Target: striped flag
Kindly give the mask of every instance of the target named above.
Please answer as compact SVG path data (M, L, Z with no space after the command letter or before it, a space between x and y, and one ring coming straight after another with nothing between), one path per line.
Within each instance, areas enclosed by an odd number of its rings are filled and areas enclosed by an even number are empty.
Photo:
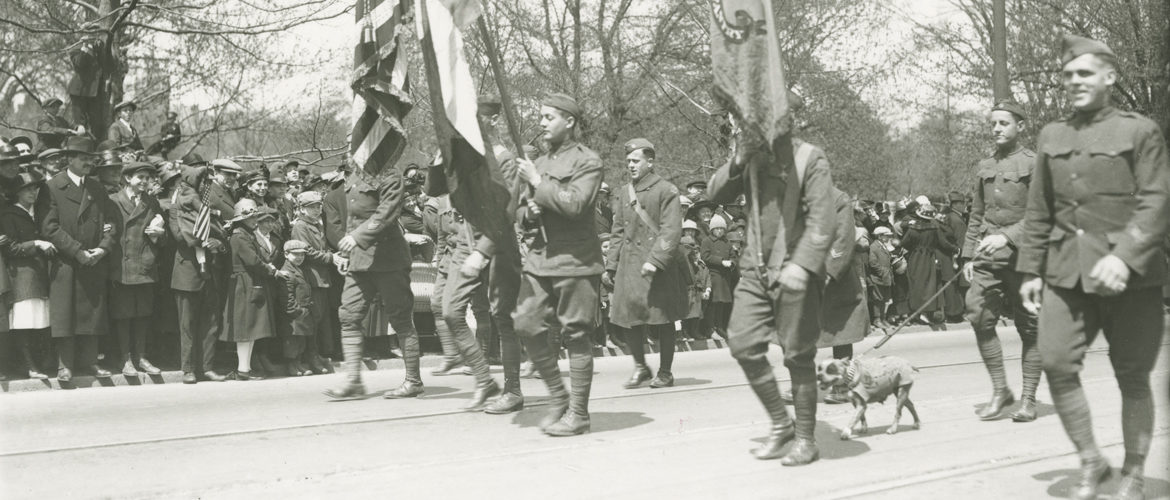
M209 203L210 189L210 185L204 187L201 197L201 204L194 223L193 231L193 235L197 241L204 243L209 239L211 226L210 220L211 216ZM201 246L195 249L196 260L200 267L201 272L206 272L206 250Z
M394 164L403 152L406 141L402 120L412 107L408 97L407 56L400 50L399 33L410 4L402 0L356 0L356 33L354 67L351 76L351 86L355 93L352 110L353 123L350 141L350 154L357 167L372 175L377 175L385 168Z

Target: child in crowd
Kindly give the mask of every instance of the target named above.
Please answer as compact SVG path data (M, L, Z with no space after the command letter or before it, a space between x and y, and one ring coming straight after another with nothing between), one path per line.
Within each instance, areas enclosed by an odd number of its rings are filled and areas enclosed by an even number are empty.
M320 305L313 303L313 289L306 277L305 271L308 266L306 262L306 255L309 245L302 241L293 239L283 244L285 261L282 270L289 276L284 280L285 294L285 313L283 325L284 352L290 376L313 375L313 370L308 367L316 357L317 351L316 336L323 312Z
M323 199L318 191L304 191L296 196L296 213L291 230L291 238L306 243L305 263L301 265L303 273L311 288L313 307L318 309L313 330L315 334L313 340L318 344L312 349L313 355L308 360L309 364L307 368L318 374L328 373L329 363L321 356L331 354L334 340L339 334L339 328L328 308L330 289L342 285L333 281L334 268L344 260L330 252L324 231L322 219Z
M727 224L721 215L713 215L709 222L710 234L701 244L701 256L710 271L710 283L711 293L703 312L704 333L713 332L727 340L726 328L729 322L732 298L732 286L735 281L736 263L733 259L733 250L731 244L726 237Z
M701 258L698 244L692 236L683 236L680 240L680 245L684 248L691 275L693 279L688 301L689 307L688 313L683 322L683 329L684 338L694 339L699 338L706 338L706 333L701 329L703 305L704 301L708 299L711 293L709 270Z

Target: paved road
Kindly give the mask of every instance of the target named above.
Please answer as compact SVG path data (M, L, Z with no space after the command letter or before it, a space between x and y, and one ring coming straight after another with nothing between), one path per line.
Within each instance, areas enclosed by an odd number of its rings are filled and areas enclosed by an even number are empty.
M318 498L340 493L343 498L447 498L471 493L483 498L1027 498L1062 498L1075 480L1076 459L1049 404L1044 404L1037 423L979 422L972 414L988 396L989 386L969 330L901 335L881 351L905 357L922 369L912 394L925 424L921 430L904 430L893 437L883 433L892 417L892 406L870 406L871 434L845 443L834 432L850 418L846 407L821 405L818 436L823 460L795 470L752 459L747 453L766 433L767 419L725 350L684 353L676 357L676 388L621 390L620 385L631 369L629 357L598 359L592 403L593 432L574 438L547 438L537 430L544 390L540 380L525 380L530 407L515 415L495 416L459 412L473 385L470 377L424 377L428 393L418 400L392 401L380 399L326 404L320 390L341 380L337 375L264 381L123 387L0 395L0 498ZM1120 399L1102 343L1089 355L1083 379L1092 403L1098 439L1115 465L1121 462ZM1147 498L1170 498L1170 410L1167 406L1170 348L1164 343L1154 378L1158 416L1155 443L1147 468ZM401 370L369 372L366 384L373 390L387 390L401 381ZM1019 354L1018 338L1005 328L1001 333L1006 353ZM1018 391L1018 355L1008 363L1010 380ZM1047 403L1047 386L1041 385L1041 403Z

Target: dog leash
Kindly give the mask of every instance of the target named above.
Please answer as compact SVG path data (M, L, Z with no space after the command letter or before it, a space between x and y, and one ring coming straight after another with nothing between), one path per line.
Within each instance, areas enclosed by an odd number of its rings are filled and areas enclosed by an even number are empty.
M909 315L896 326L892 332L885 334L884 338L872 347L863 353L863 356L885 345L891 338L897 334L907 325L940 296L950 287L956 283L963 274L962 269L959 269L954 276L941 287L915 311ZM980 251L972 258L971 262L974 262L977 258L986 252Z

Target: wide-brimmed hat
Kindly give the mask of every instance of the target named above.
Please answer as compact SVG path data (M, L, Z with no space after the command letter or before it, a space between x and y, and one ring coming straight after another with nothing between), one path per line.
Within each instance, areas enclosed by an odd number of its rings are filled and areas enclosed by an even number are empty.
M94 140L84 136L71 136L66 139L61 149L61 152L66 153L75 153L89 155L95 155L95 144Z
M29 186L36 185L44 183L44 177L35 172L22 172L14 178L10 179L6 182L6 187L10 195L14 195L22 189Z
M22 153L14 146L8 143L0 142L0 161L16 161L22 158Z
M117 151L109 149L100 151L99 155L100 159L95 168L116 167L124 167L125 165Z
M253 200L249 198L241 198L233 207L235 215L230 222L236 222L261 215L260 209L257 203Z
M268 178L266 169L256 169L240 174L237 180L238 185L246 187L253 182L260 180L264 180L267 181Z
M686 210L686 218L695 218L697 219L699 211L703 208L709 208L716 212L719 205L709 200L701 200L694 203L691 207Z
M177 178L182 174L182 170L178 167L172 165L162 167L158 172L159 181L160 185L165 186Z

